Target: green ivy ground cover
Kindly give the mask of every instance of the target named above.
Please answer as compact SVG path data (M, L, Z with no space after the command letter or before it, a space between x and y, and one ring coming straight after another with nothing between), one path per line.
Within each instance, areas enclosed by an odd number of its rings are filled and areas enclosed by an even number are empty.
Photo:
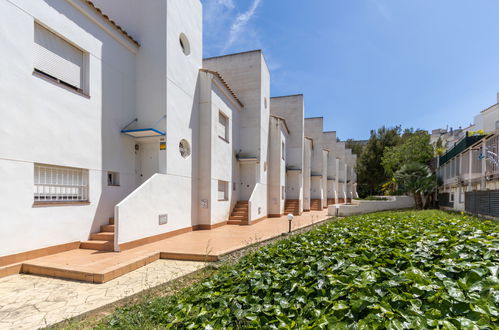
M237 328L262 328L409 329L437 328L446 329L499 329L499 282L498 278L499 256L499 223L438 211L409 211L405 212L387 212L351 217L324 225L315 230L280 241L243 258L235 265L224 268L211 277L173 297L152 298L144 303L119 309L101 324L100 328L202 328L206 329Z

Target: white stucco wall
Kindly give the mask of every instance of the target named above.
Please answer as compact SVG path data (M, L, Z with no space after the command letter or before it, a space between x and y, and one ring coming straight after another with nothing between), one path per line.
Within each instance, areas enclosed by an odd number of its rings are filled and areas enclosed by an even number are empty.
M308 138L304 138L304 155L303 178L303 210L308 211L310 210L311 188L311 165L313 145L313 141Z
M321 207L327 206L327 182L324 182L324 173L327 181L327 156L324 149L323 132L323 117L317 117L315 118L305 118L304 124L305 136L312 138L314 147L312 151L311 168L312 177L311 184L311 199L321 199Z
M303 95L289 95L291 96L273 97L270 101L270 108L271 114L284 118L290 131L287 138L286 157L286 165L287 169L286 176L286 199L296 200L300 200L299 206L302 213L303 209L303 185L304 129L304 99Z
M285 202L285 193L282 192L282 187L286 187L286 160L287 156L286 152L288 140L287 139L288 134L283 120L274 117L270 117L269 161L269 166L268 171L269 175L268 182L268 214L275 215L283 214ZM283 154L282 146L284 144L285 148Z
M198 192L199 196L195 203L199 209L198 218L200 224L212 225L227 220L233 207L239 198L239 163L236 158L236 154L239 149L239 120L240 112L244 110L231 98L227 96L228 92L218 79L210 73L200 72L200 98L200 133L199 142L200 148L199 185ZM223 139L218 133L219 117L221 111L228 120L228 140ZM218 180L228 181L228 200L218 200Z
M338 188L338 198L347 199L346 192L346 153L345 142L337 142L335 150L336 157L338 160L337 164L338 164L337 170L338 176L337 174Z
M362 214L381 211L403 209L408 208L412 208L415 206L414 199L408 196L382 196L388 199L387 201L374 201L354 200L352 204L348 205L339 204L337 205L332 205L328 207L328 215L333 216L348 216L358 214Z
M229 83L244 105L245 110L241 113L239 129L240 143L239 156L243 158L256 158L256 162L241 162L240 181L241 187L240 196L241 200L247 200L252 195L260 204L254 207L260 208L262 214L267 215L268 188L267 184L268 152L270 101L270 74L261 50L204 59L203 67L219 72ZM255 189L257 182L266 187L258 190L263 196L254 197Z
M327 199L335 201L337 196L336 185L336 132L332 131L328 132L323 132L323 145L325 149L330 150L327 156L327 181L325 190L327 191Z
M136 86L135 70L136 48L110 27L90 8L83 6L81 12L66 1L34 1L0 0L0 46L1 51L0 72L0 110L2 117L0 124L0 195L10 197L0 200L0 207L4 221L0 221L0 256L71 242L88 239L88 234L99 230L100 225L107 223L115 204L134 189L135 183L133 141L119 133L120 129L135 117L136 96L134 91ZM81 95L33 74L33 41L35 20L85 52L88 60L89 97ZM34 163L40 163L89 169L90 205L77 206L33 207L33 181ZM120 185L116 187L107 187L107 170L120 172ZM88 18L93 17L109 29L104 30Z

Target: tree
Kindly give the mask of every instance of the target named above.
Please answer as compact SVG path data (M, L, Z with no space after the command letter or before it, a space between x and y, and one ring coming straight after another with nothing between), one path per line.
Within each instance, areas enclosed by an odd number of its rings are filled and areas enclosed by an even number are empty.
M351 149L353 154L359 156L361 155L365 145L365 141L359 141L351 139L347 139L345 143L346 148Z
M392 177L396 171L400 169L403 165L411 163L428 164L433 157L434 153L433 147L430 143L430 136L426 131L416 130L418 131L406 130L405 131L401 138L401 144L392 147L388 147L384 150L382 158L382 165L386 173L390 177Z
M372 130L371 135L358 159L356 168L358 179L358 191L360 196L364 197L381 193L381 185L392 177L386 174L382 164L382 158L385 148L395 146L400 143L401 138L400 135L401 130L400 126L392 128L387 128L383 126L377 130Z
M395 172L394 177L399 186L402 191L411 194L414 198L416 206L419 209L427 208L429 205L429 200L436 187L436 179L427 166L417 162L411 162L403 165L400 169Z

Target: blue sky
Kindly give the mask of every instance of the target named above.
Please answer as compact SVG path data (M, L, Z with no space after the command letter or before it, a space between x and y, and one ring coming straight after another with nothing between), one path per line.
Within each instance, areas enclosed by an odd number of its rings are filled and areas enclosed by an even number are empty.
M271 72L271 94L275 96L301 93L305 94L306 117L324 116L325 130L337 130L339 138L367 139L370 131L383 125L427 129L466 126L473 120L473 116L496 102L499 88L499 1L495 0L296 0L202 0L204 8L204 53L205 57L256 49L263 49Z

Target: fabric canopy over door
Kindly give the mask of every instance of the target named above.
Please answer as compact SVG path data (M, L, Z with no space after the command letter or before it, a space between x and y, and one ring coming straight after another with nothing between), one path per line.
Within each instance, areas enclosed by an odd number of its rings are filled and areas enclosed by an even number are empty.
M84 53L80 50L40 25L35 23L34 36L34 68L61 81L82 90L83 80L83 75Z

